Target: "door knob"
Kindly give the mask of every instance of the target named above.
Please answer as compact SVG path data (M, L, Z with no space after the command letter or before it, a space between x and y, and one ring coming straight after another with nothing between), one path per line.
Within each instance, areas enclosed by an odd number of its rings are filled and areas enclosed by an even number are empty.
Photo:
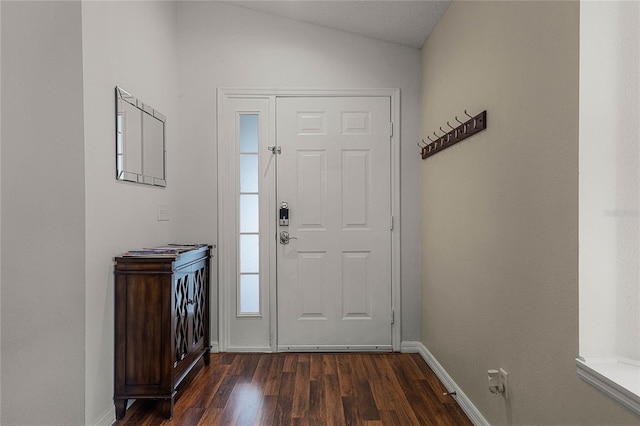
M279 243L285 245L290 243L288 242L292 239L297 239L297 237L290 236L288 232L289 231L281 231L280 234L280 239Z

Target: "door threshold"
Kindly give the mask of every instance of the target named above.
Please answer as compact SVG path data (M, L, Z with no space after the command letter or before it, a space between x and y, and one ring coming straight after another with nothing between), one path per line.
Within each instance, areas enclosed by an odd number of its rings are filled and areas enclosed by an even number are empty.
M385 345L278 345L277 350L279 352L392 352L393 350L392 345L387 344Z

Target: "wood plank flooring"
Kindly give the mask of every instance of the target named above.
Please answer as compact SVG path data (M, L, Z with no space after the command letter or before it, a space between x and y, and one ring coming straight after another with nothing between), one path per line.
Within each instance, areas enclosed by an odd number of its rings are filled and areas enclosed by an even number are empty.
M211 364L206 368L201 361L179 389L174 408L173 421L165 420L157 410L157 401L137 400L127 411L126 416L117 425L293 425L472 425L452 396L442 395L447 391L419 354L323 354L311 353L243 354L211 354Z

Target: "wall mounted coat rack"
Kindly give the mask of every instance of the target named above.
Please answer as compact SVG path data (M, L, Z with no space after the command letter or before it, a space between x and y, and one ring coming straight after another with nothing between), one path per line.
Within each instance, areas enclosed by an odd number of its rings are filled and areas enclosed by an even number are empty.
M422 138L422 144L418 143L418 145L421 149L421 158L425 159L483 130L487 128L487 114L486 110L474 116L469 115L465 109L465 113L469 118L466 122L461 122L456 115L455 119L458 124L457 127L453 127L448 121L446 125L452 129L449 131L443 130L442 126L439 128L442 135L437 135L435 131L433 133L436 138L435 140L428 136L427 137L431 143L427 143Z

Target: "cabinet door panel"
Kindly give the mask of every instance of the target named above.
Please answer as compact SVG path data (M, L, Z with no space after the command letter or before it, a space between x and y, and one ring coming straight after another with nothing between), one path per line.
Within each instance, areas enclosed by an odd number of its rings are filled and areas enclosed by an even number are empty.
M126 357L125 382L127 386L160 384L162 379L161 363L162 352L157 349L162 347L163 324L161 322L162 317L160 313L162 305L161 276L128 275L127 279L126 316L127 323L126 334Z
M191 337L192 348L196 350L200 350L204 338L206 329L205 325L207 312L206 311L207 306L206 302L207 298L206 283L206 273L204 263L197 265L192 277L192 285L193 315L191 319L192 339Z
M188 273L176 275L174 284L175 286L173 294L174 301L173 305L174 341L174 367L184 359L188 352L189 346L188 342L189 328L189 295L190 277Z

